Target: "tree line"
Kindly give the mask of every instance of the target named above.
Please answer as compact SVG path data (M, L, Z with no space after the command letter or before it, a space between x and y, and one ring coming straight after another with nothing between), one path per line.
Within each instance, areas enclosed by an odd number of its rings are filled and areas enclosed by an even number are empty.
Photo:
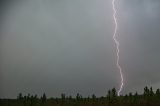
M86 97L82 97L78 92L75 97L64 95L66 94L61 94L61 97L59 98L47 98L46 94L45 93L40 97L39 97L36 95L29 95L31 94L26 95L22 95L22 93L19 93L18 97L17 95L17 99L0 99L0 106L160 106L160 89L158 89L155 91L153 91L152 87L149 88L145 86L143 94L134 93L130 93L125 95L117 96L117 92L115 88L112 89L108 91L106 96L98 97L94 94L90 96Z

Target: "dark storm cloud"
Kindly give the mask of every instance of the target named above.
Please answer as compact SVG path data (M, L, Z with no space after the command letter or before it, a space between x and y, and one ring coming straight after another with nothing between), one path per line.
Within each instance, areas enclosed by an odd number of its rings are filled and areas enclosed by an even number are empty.
M61 92L74 95L78 92L86 96L93 93L97 95L105 95L108 89L114 87L118 88L119 84L119 74L115 65L115 46L112 38L113 32L112 6L110 0L58 0L60 1L52 0L45 1L41 0L26 0L28 1L5 2L2 11L4 19L0 19L2 23L1 28L2 32L0 42L0 78L1 76L0 85L0 93L1 97L15 97L19 92L28 93L34 93L41 94L45 92L50 96L59 96ZM116 6L118 10L119 34L118 40L120 41L120 60L125 76L125 88L122 93L125 93L133 89L140 91L145 85L152 85L158 88L160 80L159 78L160 72L158 71L160 62L159 53L160 55L159 43L160 35L159 37L160 29L159 15L160 3L158 0L122 0L117 2Z
M127 82L126 84L128 85L127 89L130 89L134 87L136 89L139 85L139 88L144 86L147 85L153 85L154 87L155 83L157 88L159 86L156 84L160 82L159 75L160 75L159 68L159 64L160 60L159 56L160 52L159 43L160 35L159 37L160 32L159 27L160 29L160 21L159 23L160 16L159 12L160 6L160 2L157 0L141 0L143 1L136 0L132 1L127 0L123 0L123 6L122 10L119 11L120 16L121 16L119 20L123 20L122 24L120 21L120 23L122 27L120 32L122 45L121 46L123 50L121 52L125 70Z
M114 56L113 52L114 52L113 46L114 46L112 39L112 31L113 29L111 11L112 13L110 2L103 0L100 2L96 0L80 1L71 0L69 1L50 1L44 2L38 0L34 1L30 0L30 1L14 6L6 13L3 28L3 34L1 38L1 74L2 78L1 83L1 97L15 97L18 92L31 93L36 93L41 94L45 92L50 96L59 96L62 92L74 95L78 92L86 96L90 94L95 93L98 95L106 95L107 89L118 86L118 82L119 77L115 67Z

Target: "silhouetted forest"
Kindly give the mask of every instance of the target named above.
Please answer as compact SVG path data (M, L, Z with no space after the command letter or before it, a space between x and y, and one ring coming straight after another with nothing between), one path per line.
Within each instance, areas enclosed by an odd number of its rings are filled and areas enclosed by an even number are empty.
M17 99L0 99L0 106L160 106L160 89L158 89L154 92L151 86L150 88L146 87L144 88L144 92L143 94L133 93L135 94L131 93L125 95L117 96L117 92L115 88L109 90L106 96L98 97L97 97L93 94L92 96L88 97L81 97L83 96L78 93L75 97L69 96L64 95L66 94L61 94L61 97L59 98L47 98L46 94L45 93L40 97L39 97L36 95L32 95L28 94L27 96L23 96L21 92L17 97Z

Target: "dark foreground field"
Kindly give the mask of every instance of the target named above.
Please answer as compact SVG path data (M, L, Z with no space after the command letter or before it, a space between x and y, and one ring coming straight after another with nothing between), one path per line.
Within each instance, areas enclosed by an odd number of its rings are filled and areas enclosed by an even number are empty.
M145 87L144 89L144 93L140 95L137 93L134 94L130 93L126 95L122 96L117 96L117 93L115 89L109 90L107 95L103 97L97 97L93 94L91 97L87 97L83 98L80 94L77 94L76 97L73 98L72 96L66 96L65 94L61 94L61 98L47 98L45 94L43 94L43 96L39 98L38 99L37 95L32 95L28 94L27 96L24 96L20 93L17 98L18 99L0 99L0 106L160 106L160 89L157 89L156 92L153 92L152 87L151 88Z

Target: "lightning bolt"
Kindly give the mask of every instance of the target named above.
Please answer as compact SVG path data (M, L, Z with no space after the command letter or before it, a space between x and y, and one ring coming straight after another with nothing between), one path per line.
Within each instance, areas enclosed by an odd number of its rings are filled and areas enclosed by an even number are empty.
M117 55L116 64L118 69L120 73L121 81L120 87L118 91L118 96L119 96L122 90L124 85L124 81L123 76L122 69L119 63L119 54L120 50L119 49L119 45L120 45L118 40L116 38L118 26L116 14L117 14L117 11L115 7L115 0L112 0L113 13L113 17L115 26L113 37L114 43L115 41L116 49L116 57Z

